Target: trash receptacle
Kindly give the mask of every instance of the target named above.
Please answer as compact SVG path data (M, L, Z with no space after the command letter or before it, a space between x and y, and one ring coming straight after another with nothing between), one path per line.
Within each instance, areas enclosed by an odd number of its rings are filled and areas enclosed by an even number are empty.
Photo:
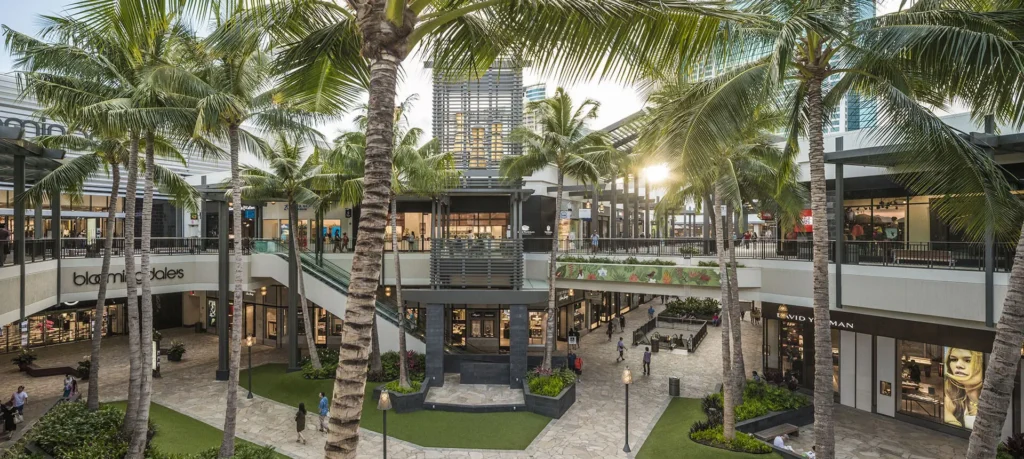
M672 397L680 397L680 382L679 378L673 377L669 377L669 395Z
M652 340L651 343L651 352L655 353L659 353L660 341L658 340Z

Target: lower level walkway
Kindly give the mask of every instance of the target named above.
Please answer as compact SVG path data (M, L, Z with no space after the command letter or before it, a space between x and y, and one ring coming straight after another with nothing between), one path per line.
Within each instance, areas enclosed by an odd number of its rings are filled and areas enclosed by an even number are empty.
M444 385L440 387L430 388L426 399L427 403L449 404L472 406L509 405L525 405L523 390L512 389L507 385L471 384L460 384L458 374L446 374Z

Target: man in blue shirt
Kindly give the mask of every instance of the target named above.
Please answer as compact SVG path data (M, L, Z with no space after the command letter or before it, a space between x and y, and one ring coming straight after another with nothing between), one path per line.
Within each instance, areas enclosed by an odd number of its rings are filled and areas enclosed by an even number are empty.
M327 424L327 416L329 412L329 402L323 391L319 393L320 398L319 405L319 432L329 432Z
M593 254L598 252L599 240L599 236L597 232L594 232L591 238L592 250Z

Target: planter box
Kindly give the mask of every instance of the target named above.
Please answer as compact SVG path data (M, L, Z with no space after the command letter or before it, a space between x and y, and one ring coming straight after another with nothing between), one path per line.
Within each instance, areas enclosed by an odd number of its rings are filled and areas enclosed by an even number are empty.
M418 411L423 409L423 405L425 401L429 386L428 380L424 380L419 391L407 394L402 394L391 392L390 395L394 412L399 414ZM383 388L383 384L374 389L373 394L375 400L379 400L380 394Z
M736 429L744 433L753 434L781 424L791 424L799 427L813 423L814 419L814 408L812 404L798 409L778 412L772 412L767 415L737 423Z
M575 384L573 384L563 390L558 396L554 397L532 394L529 389L528 384L523 384L524 397L527 410L534 413L557 419L560 419L564 413L576 402L576 395Z

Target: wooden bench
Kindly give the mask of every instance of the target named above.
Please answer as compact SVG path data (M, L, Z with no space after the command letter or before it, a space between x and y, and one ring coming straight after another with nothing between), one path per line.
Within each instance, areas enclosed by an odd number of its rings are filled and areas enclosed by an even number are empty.
M755 438L769 443L770 444L773 442L775 437L782 435L789 435L795 437L799 436L799 427L791 424L781 424L776 426L754 433Z
M27 374L32 377L41 377L71 375L77 375L77 370L67 366L53 367L43 367L33 364L28 364L26 370Z
M955 259L951 251L939 250L931 250L923 251L915 250L897 249L893 251L893 264L899 264L906 262L911 262L926 263L930 265L937 263L947 264L950 268L955 266Z

